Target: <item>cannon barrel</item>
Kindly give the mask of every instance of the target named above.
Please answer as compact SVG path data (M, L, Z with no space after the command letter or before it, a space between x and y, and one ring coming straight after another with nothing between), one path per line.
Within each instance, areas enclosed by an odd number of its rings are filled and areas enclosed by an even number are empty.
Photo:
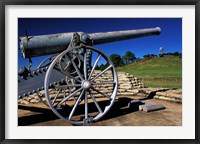
M22 54L24 58L29 58L34 57L51 54L57 53L61 52L67 48L71 41L72 35L73 37L73 32L69 33L63 33L47 35L36 36L20 37L20 47ZM159 35L161 31L162 30L158 27L154 28L153 28L134 30L112 31L112 32L92 33L88 34L93 41L93 44L101 44L105 43L118 41L147 36L154 35ZM85 33L81 32L78 32L79 35L83 35Z

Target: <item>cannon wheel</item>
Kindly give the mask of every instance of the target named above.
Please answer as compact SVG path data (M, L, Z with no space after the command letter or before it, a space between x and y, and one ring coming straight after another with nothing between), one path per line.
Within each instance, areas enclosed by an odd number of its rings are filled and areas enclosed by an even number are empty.
M46 58L39 64L37 68L39 69L42 68L48 68L51 63L56 57L56 55L51 55L53 56L50 56ZM45 96L39 92L38 91L37 96L41 102L42 101L46 106L49 106L47 101L46 100ZM68 78L66 78L65 81L67 83L73 82L72 79ZM78 66L80 69L80 61L77 57L78 62ZM65 62L65 66L68 67L69 67L68 64L68 63L67 60L64 61L67 62L66 64ZM63 62L62 64L60 60L61 69L63 65ZM71 72L70 74L72 74Z
M47 67L48 69L48 67L56 56L53 55L54 56L50 55L52 56L49 56L39 63L38 67L36 68L38 69ZM44 95L39 92L37 92L37 96L39 99L41 101L46 105L48 106L48 104L46 100L45 99Z
M56 56L52 55L54 56L50 56L46 58L39 64L37 68L39 69L40 68L45 67L50 65L53 60ZM49 62L48 63L48 61L49 61Z
M118 82L117 75L116 71L112 62L104 53L97 49L89 46L85 46L83 56L82 67L78 68L73 60L73 56L71 55L76 55L75 51L83 48L81 47L70 48L57 56L53 61L49 67L46 74L44 83L45 93L46 98L51 109L57 116L63 120L72 124L81 125L79 124L84 124L96 121L103 117L109 110L112 106L115 100L117 93ZM55 69L64 74L65 77L69 77L74 80L74 83L68 84L59 84L50 86L50 79L54 76L53 71ZM73 67L76 71L76 74L70 74L70 72L64 71L61 67L60 70L58 65L62 57L69 57ZM92 52L90 65L92 66L90 70L88 70L88 66L87 55L86 51L91 50ZM99 65L104 63L105 68L99 71ZM51 93L53 90L56 95L52 99ZM55 104L56 99L59 99L57 104ZM109 76L105 76L109 74Z

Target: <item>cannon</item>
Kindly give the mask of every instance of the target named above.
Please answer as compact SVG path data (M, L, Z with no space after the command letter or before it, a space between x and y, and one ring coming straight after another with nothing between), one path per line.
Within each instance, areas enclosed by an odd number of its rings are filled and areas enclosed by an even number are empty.
M75 125L85 124L97 121L103 117L110 109L114 103L117 94L118 84L117 72L113 63L103 52L98 49L93 47L95 45L124 40L154 35L159 35L162 30L158 27L153 28L134 30L129 30L108 32L96 33L91 33L77 32L53 34L49 35L31 36L20 37L20 49L23 57L30 59L33 57L37 57L52 54L52 56L48 57L41 62L38 67L34 70L27 69L26 67L22 67L18 73L18 98L20 99L34 93L44 92L45 97L38 96L60 119ZM104 69L100 68L101 63L106 66Z

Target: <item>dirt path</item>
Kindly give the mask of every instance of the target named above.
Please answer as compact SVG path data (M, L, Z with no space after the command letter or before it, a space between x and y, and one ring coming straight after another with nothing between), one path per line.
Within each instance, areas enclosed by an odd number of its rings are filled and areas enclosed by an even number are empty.
M157 103L162 104L166 107L166 109L152 112L147 112L135 110L134 108L130 107L129 106L130 101L134 99L140 99L142 98L138 96L134 96L128 97L118 96L118 97L115 103L107 115L103 117L100 121L90 124L88 125L91 126L181 126L182 124L182 105L180 104L162 100L156 99L148 99L145 101L149 101ZM57 117L49 108L42 103L40 102L41 103L34 104L28 103L30 104L24 105L20 104L18 107L18 125L20 126L25 125L40 126L72 126L71 124L64 122Z

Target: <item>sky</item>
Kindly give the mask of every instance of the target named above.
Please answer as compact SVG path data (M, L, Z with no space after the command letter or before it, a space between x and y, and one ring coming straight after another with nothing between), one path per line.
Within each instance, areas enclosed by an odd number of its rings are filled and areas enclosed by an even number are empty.
M131 51L138 58L143 58L143 55L150 54L154 54L158 55L160 47L162 47L164 53L173 52L177 51L182 53L182 18L18 18L18 37L26 36L25 31L26 29L29 36L52 34L68 32L79 32L81 31L87 33L103 32L124 30L139 29L144 29L148 28L161 27L161 34L159 35L145 37L115 42L98 45L93 46L104 52L108 56L114 53L123 56L127 51ZM18 71L22 65L28 67L28 59L24 59L21 55L20 49L18 52ZM42 60L48 56L41 56L32 58L33 64L31 69L35 69ZM19 48L19 39L18 41L18 50Z

